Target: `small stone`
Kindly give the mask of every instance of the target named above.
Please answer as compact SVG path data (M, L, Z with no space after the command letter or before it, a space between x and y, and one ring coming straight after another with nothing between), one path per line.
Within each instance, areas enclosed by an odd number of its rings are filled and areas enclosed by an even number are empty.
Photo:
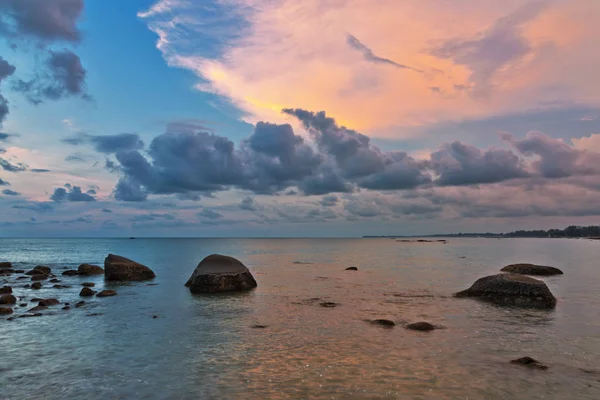
M561 275L564 273L559 269L554 267L546 266L531 264L522 263L520 264L514 264L508 265L501 269L502 272L515 273L524 275L545 276Z
M45 300L41 298L34 298L29 301L34 302L36 302L40 303L38 302Z
M340 304L333 302L320 302L319 305L326 308L332 308L337 306Z
M430 324L431 323L420 321L422 322L418 322L406 325L406 329L414 330L419 331L431 331L435 329L436 329L434 325Z
M50 268L46 266L37 266L32 270L35 271L40 271L37 273L41 274L48 275L51 273L51 268Z
M527 356L525 357L520 358L510 361L511 363L526 366L530 368L545 370L549 367L532 358Z
M370 321L372 324L379 325L385 327L391 327L395 326L395 323L393 321L385 319L378 319Z
M269 326L265 325L255 324L256 325L252 325L251 328L256 329L265 329Z
M12 308L6 307L0 307L0 315L8 315L13 313L13 312Z
M88 297L92 296L96 294L96 292L91 289L87 287L85 287L80 291L79 296L84 297Z
M54 278L48 281L51 283L59 283L62 281L56 278Z
M50 298L52 299L45 299L39 302L39 306L47 307L50 306L60 304L60 302L56 299Z
M159 316L155 315L151 317L154 319L157 319L158 317Z
M80 301L76 303L75 306L77 308L83 307L85 305L85 301Z
M40 311L47 310L47 307L38 305L38 306L31 308L33 309L27 310L27 313L34 313Z
M358 271L358 268L356 267L349 267L344 270L348 271Z
M42 284L40 282L36 282L31 285L32 290L33 289L34 289L38 290L42 288Z
M86 264L81 264L78 268L77 273L78 271L78 275L83 276L99 275L103 275L105 271L100 267L96 265Z
M28 279L28 277L26 276L21 276L16 278L18 280Z
M116 296L118 293L114 290L103 290L97 294L96 297L105 297Z
M14 270L15 273L25 273L25 270L24 270L18 269L20 270Z
M31 278L32 281L37 281L46 280L48 277L48 275L40 274L35 274L37 275L32 275Z
M23 314L18 317L18 318L22 318L39 317L44 315L41 313L29 313L27 314Z
M11 294L12 292L12 288L8 286L3 286L5 287L0 288L0 294Z
M75 270L67 270L62 273L63 276L77 276L78 274L79 273Z
M94 287L95 285L95 283L91 282L85 282L81 284L82 286L87 287Z
M0 269L8 269L12 268L12 263L10 262L0 262Z
M62 307L62 310L69 310L72 308L70 306L64 305L66 306Z
M21 307L26 307L29 305L26 303L22 303L18 305Z
M15 304L17 300L15 296L11 294L5 294L0 297L0 304Z

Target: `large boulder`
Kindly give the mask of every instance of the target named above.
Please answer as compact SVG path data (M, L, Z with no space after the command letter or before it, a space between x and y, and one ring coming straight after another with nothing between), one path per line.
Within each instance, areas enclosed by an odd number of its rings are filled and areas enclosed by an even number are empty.
M97 293L88 287L84 287L80 292L79 296L84 297L88 297L93 296Z
M509 305L528 308L550 309L555 307L556 303L556 299L550 291L544 282L524 275L516 274L498 274L478 279L470 288L455 294L455 297L472 297L479 298L493 302L502 305Z
M564 273L559 269L554 267L537 265L531 264L522 263L520 264L512 264L505 267L500 270L503 272L514 273L518 274L544 276L561 275Z
M109 254L104 263L105 269L105 279L111 281L140 281L153 279L156 275L150 268L121 256Z
M83 276L101 275L105 273L104 269L98 266L89 264L81 264L78 268L77 273L78 271L78 275Z
M254 278L246 266L237 259L227 256L217 254L213 254L206 257L200 262L185 285L189 288L192 293L211 293L222 292L243 291L255 288L257 284Z

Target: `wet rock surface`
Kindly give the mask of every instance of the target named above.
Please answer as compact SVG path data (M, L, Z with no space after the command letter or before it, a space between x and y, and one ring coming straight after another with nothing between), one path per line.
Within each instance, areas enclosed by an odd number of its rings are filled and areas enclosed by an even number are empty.
M114 290L103 290L96 294L96 297L107 297L116 296L118 293Z
M206 257L200 262L185 285L189 288L192 293L209 293L226 292L245 291L255 288L257 284L254 278L246 266L238 260L232 257L217 254L213 254Z
M501 269L502 272L514 273L518 274L540 276L545 276L562 275L563 273L560 269L553 267L549 266L545 266L532 264L521 263L519 264L514 264L508 265Z
M105 273L104 269L96 265L88 264L81 264L78 268L77 273L78 271L78 275L82 276L86 276L101 275Z
M154 279L156 275L151 269L146 266L121 256L110 254L106 257L104 264L105 279L109 281L141 281Z
M544 370L548 369L548 366L530 357L526 356L527 357L523 357L513 360L511 360L510 363L525 366L529 368L536 369Z

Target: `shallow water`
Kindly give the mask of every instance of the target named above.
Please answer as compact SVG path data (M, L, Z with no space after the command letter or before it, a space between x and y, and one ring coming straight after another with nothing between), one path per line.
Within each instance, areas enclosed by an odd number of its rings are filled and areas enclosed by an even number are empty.
M117 399L300 399L304 398L327 399L600 399L600 375L581 369L600 369L600 275L597 262L600 251L600 242L559 239L450 239L448 244L402 243L385 239L0 239L0 261L13 261L15 269L26 269L40 264L50 266L70 289L52 289L47 281L39 291L17 287L14 294L27 301L34 297L57 298L62 302L77 302L82 281L94 281L98 291L105 286L102 277L60 277L60 272L84 262L100 264L110 251L149 265L158 274L153 284L109 285L120 293L117 297L86 299L86 307L64 311L58 306L51 307L42 317L9 320L0 315L0 399L29 399L104 398ZM555 311L502 309L473 299L454 299L450 295L469 286L479 277L495 273L504 265L520 261L561 267L566 275L544 279L559 301ZM235 256L248 265L260 285L253 292L233 295L192 296L183 285L198 262L211 252ZM527 354L551 366L547 371L530 370L507 362ZM404 330L401 324L424 320L446 328L427 333ZM397 325L389 330L364 321L379 318L393 319ZM0 278L0 285L14 284L16 276ZM320 307L319 301L337 302L338 308ZM35 304L25 308L15 307L15 317ZM360 271L343 271L347 266L357 266ZM257 324L268 326L262 330L251 327ZM31 283L21 279L15 286Z

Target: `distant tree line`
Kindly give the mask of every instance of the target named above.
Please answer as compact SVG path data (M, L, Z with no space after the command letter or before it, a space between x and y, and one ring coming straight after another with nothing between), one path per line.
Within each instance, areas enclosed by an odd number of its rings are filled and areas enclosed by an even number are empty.
M564 229L537 230L525 231L527 230L521 230L509 233L503 234L502 237L557 237L555 238L564 237L571 237L575 238L582 237L600 237L600 226L570 226Z

